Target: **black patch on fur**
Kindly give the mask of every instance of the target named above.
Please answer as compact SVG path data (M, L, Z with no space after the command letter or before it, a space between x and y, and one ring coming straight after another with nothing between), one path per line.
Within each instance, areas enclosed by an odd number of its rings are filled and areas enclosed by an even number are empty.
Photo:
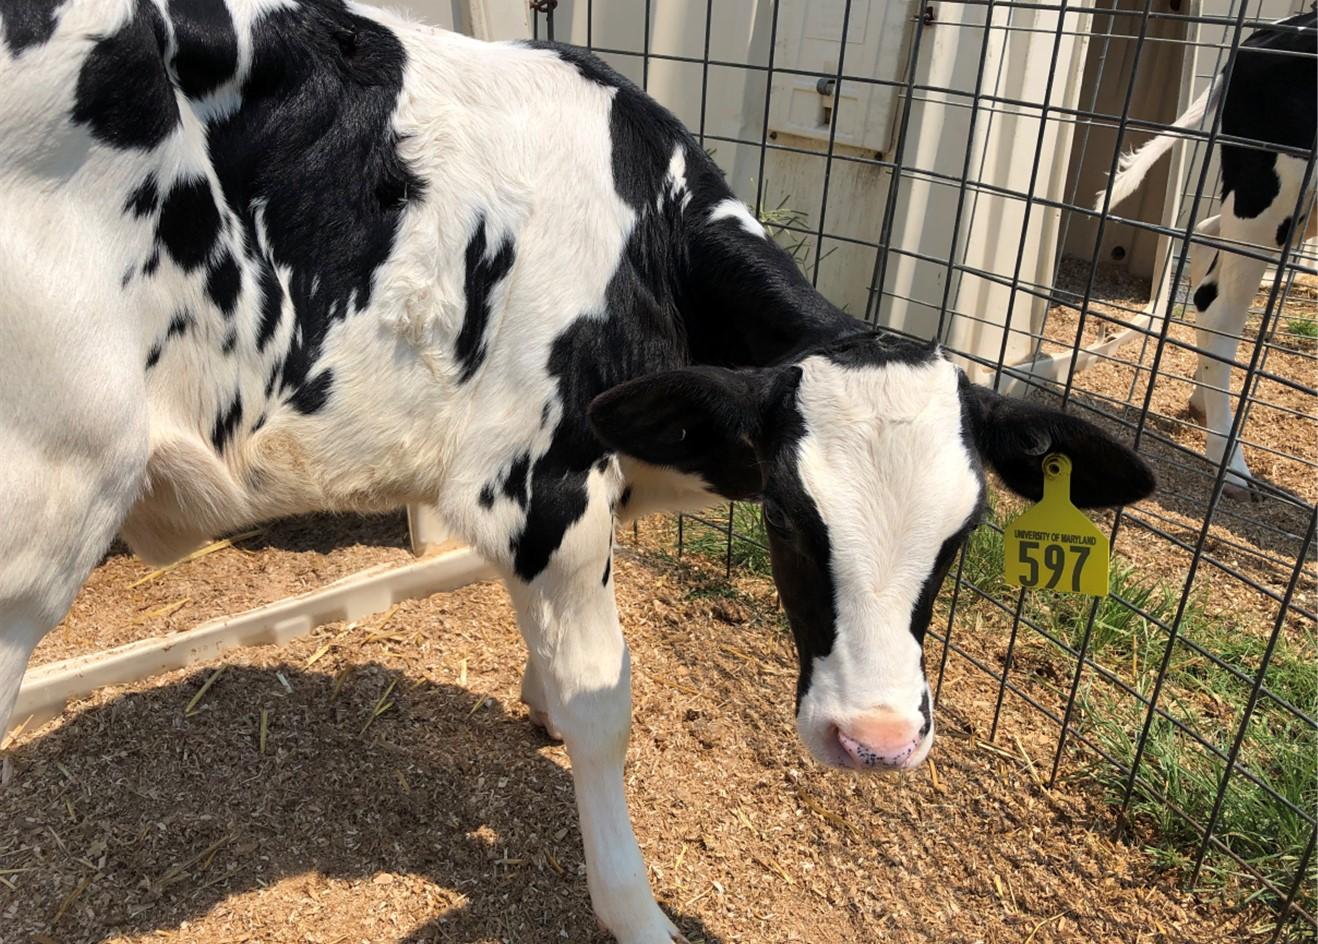
M157 364L163 353L164 347L169 341L184 334L189 330L193 323L191 314L184 309L173 316L162 339L153 344L146 361L146 369L149 370Z
M619 499L619 508L626 508L630 502L633 492L632 486L628 485L623 490Z
M965 524L942 544L936 556L932 570L923 583L911 615L909 630L917 641L922 646L931 620L936 597L944 582L957 553L979 522L981 512L978 506ZM928 725L928 707L926 703L921 709Z
M166 337L168 339L181 336L187 332L193 323L192 315L185 310L175 314L167 328Z
M154 212L159 205L159 193L154 175L148 174L141 184L135 188L126 200L124 208L125 212L131 212L135 217L140 218Z
M0 33L11 54L16 57L29 47L41 45L48 41L53 34L57 21L56 11L66 0L0 0Z
M506 236L492 256L487 256L486 224L483 216L478 218L476 227L465 251L465 290L466 306L463 324L455 343L456 356L462 367L458 383L465 383L473 377L484 359L486 344L485 334L490 315L491 296L496 286L508 273L514 260L514 245L511 238Z
M261 317L257 338L257 350L263 352L274 336L278 328L284 297L283 289L273 266L267 263L260 269L259 286L261 294Z
M503 494L509 499L516 501L519 506L525 509L529 501L529 497L527 492L530 467L530 453L523 453L514 460L510 466L502 485Z
M530 499L522 531L511 540L516 575L528 582L544 570L568 528L584 514L588 505L586 482L591 467L609 451L598 439L588 421L588 407L597 395L623 382L657 370L678 366L685 359L680 334L670 311L657 303L624 255L606 290L607 318L579 318L555 339L546 368L555 381L562 410L548 450L534 462L530 475Z
M551 403L547 402L542 407L540 419L540 428L544 428L548 423L552 405Z
M227 205L239 215L249 245L268 249L268 262L288 272L288 292L297 324L278 381L280 389L296 391L294 401L305 413L319 408L329 387L326 374L308 384L331 326L371 302L374 272L389 258L403 211L423 196L424 184L401 158L393 122L405 64L404 47L388 28L348 11L341 0L309 0L295 9L269 10L252 27L252 62L241 91L241 106L233 113L215 121L207 129L208 150ZM263 203L264 240L257 240L255 207Z
M602 585L607 587L608 585L611 573L611 554L606 560L605 566L602 579Z
M233 317L242 284L240 268L231 253L225 250L219 258L209 267L206 285L206 293L220 310L227 320Z
M920 713L923 719L923 723L918 736L921 741L926 736L932 727L932 718L929 693L927 687L923 694L919 708Z
M272 365L265 384L264 391L264 396L268 399L271 395L282 373L283 367L282 357Z
M800 369L788 368L775 381L773 391L768 400L759 450L766 460L764 511L773 574L797 649L799 665L796 699L797 710L810 686L814 662L831 653L836 637L836 595L831 563L831 544L829 532L814 502L801 481L798 468L799 443L806 433L805 422L796 401L801 375Z
M1218 289L1216 283L1211 281L1204 281L1194 292L1193 299L1196 309L1200 312L1206 312L1211 306L1218 296Z
M250 429L250 433L254 433L263 427L267 419L267 414L261 413L252 425Z
M236 347L237 333L236 329L230 329L223 340L221 348L222 353L226 354L231 354Z
M242 415L242 402L241 393L237 393L229 407L221 416L217 417L212 432L211 440L217 453L221 453L234 433L241 421Z
M159 249L155 249L143 264L141 270L143 276L149 276L153 275L159 265L160 259Z
M1277 228L1275 238L1276 244L1280 247L1284 246L1289 238L1293 222L1292 217L1288 215Z
M217 89L234 75L238 61L237 36L225 0L170 0L168 10L174 29L177 46L173 66L180 88L189 98L198 99Z
M113 34L100 36L81 66L76 85L72 121L87 127L95 139L117 148L146 150L159 145L180 121L172 83L163 62L169 36L160 14L150 0L138 0L134 16Z
M481 507L488 510L492 508L495 500L494 491L494 487L492 483L488 483L482 487L478 497L478 501Z
M205 263L219 237L221 218L208 182L205 178L191 178L177 182L164 198L158 223L156 239L180 268L187 272L193 271Z
M1318 124L1318 70L1313 66L1318 49L1318 13L1310 11L1258 30L1241 43L1222 105L1221 131L1227 135L1300 150L1311 149ZM1221 147L1222 197L1235 193L1234 213L1245 220L1255 218L1268 209L1281 191L1276 169L1276 152L1226 143Z
M131 282L135 273L135 267L130 264L123 273L121 277L121 289L126 289Z
M304 414L312 414L320 411L328 400L333 379L333 370L328 368L323 370L297 388L290 400L291 405L300 412Z

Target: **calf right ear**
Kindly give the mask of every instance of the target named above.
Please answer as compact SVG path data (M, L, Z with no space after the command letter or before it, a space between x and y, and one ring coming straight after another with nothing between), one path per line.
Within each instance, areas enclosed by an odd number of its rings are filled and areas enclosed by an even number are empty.
M1041 404L1004 396L981 386L969 384L975 440L981 457L996 471L1007 486L1021 496L1038 501L1043 491L1042 459L1050 452L1062 453L1072 461L1071 500L1079 508L1120 506L1149 496L1157 485L1152 471L1142 458L1098 427L1073 415Z
M674 468L701 477L717 493L732 500L758 497L764 482L753 442L759 428L763 383L760 373L701 366L665 371L628 381L597 396L587 411L592 428L603 443L625 455L650 464Z

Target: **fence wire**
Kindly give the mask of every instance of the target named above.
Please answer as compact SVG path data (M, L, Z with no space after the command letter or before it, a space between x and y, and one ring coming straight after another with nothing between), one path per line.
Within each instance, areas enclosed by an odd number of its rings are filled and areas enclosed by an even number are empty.
M826 296L889 331L941 342L981 384L1062 404L1133 442L1160 475L1159 495L1105 517L1115 559L1112 595L1078 602L1009 588L1001 581L1001 525L1020 506L1005 496L959 558L928 636L938 648L934 698L945 723L997 738L1003 725L1034 717L1054 732L1047 785L1072 776L1098 785L1116 810L1116 825L1183 868L1187 888L1230 887L1241 901L1262 900L1277 913L1264 938L1312 939L1316 932L1314 874L1318 682L1315 678L1315 523L1318 519L1318 254L1297 223L1274 247L1231 241L1203 227L1220 209L1222 146L1262 150L1306 162L1292 221L1301 220L1313 200L1314 151L1243 138L1223 128L1221 100L1197 127L1173 128L1172 121L1224 68L1230 76L1248 36L1306 8L1296 0L1115 0L1085 4L980 0L928 3L777 0L565 0L532 4L536 35L589 47L685 118L746 201ZM1224 330L1196 324L1191 254L1193 250L1265 264L1229 358L1208 348ZM677 551L712 553L726 566L763 566L768 553L757 511L731 504L720 513L678 517ZM1104 188L1123 152L1168 129L1180 142L1135 198L1115 208ZM1205 419L1186 409L1188 396L1214 361L1231 369L1221 393L1234 408L1223 461L1207 460ZM997 685L987 717L943 689L952 670L983 673ZM797 121L802 85L814 81L819 119L813 132ZM1236 443L1242 444L1254 478L1244 488L1228 467ZM888 29L900 31L900 52L869 55ZM721 101L740 82L741 108L712 107L711 82ZM877 139L866 139L876 103L885 103ZM837 49L832 62L801 52L808 46Z

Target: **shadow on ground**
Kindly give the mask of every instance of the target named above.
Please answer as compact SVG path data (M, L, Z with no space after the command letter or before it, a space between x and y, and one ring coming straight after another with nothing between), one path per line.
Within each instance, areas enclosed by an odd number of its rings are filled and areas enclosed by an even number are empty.
M347 679L285 665L260 668L228 666L190 717L183 710L209 676L209 670L88 707L56 729L11 751L10 779L0 790L0 872L14 888L0 887L0 921L22 941L97 942L183 927L228 899L304 873L335 879L396 883L418 875L439 888L434 917L380 939L409 941L607 941L596 929L585 886L571 778L522 716L465 688L413 679L373 662L353 669ZM345 929L325 915L294 921L290 940L334 941ZM696 919L675 914L669 913L692 940L717 941ZM376 706L393 702L387 721L361 731ZM503 742L496 759L481 747L496 737ZM273 940L267 932L248 928L249 940ZM268 712L263 754L260 741L261 711Z

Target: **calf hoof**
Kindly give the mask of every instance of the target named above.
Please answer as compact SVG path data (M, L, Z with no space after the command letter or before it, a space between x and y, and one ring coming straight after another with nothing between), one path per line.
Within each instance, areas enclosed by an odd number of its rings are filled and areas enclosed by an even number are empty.
M527 705L532 724L541 729L550 740L557 742L563 742L563 737L560 731L552 722L547 711Z
M1261 495L1255 483L1251 481L1244 481L1234 478L1228 478L1223 485L1223 497L1233 501L1247 501L1255 503L1261 501Z

